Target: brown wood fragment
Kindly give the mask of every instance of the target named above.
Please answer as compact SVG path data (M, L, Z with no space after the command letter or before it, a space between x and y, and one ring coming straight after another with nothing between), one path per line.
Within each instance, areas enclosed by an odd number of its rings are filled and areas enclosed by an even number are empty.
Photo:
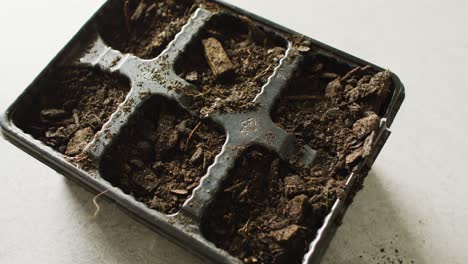
M306 213L307 206L307 202L309 199L309 197L303 194L295 197L291 200L288 203L286 209L285 207L286 213L289 217L294 223L299 223L304 217Z
M230 192L245 184L246 181L244 181L237 183L230 187L225 189L224 192Z
M213 38L209 38L202 41L206 58L210 68L213 73L217 78L221 78L226 76L232 73L234 69L234 66L229 57L222 46L222 45L217 39Z
M128 33L129 32L131 31L130 22L131 18L130 11L130 0L125 0L123 8L124 15L125 21L125 25Z
M187 151L187 149L193 136L196 132L200 126L201 124L201 122L198 122L196 126L194 128L190 133L189 137L187 139L185 147L185 151Z
M346 164L350 164L355 162L358 158L362 157L363 153L363 151L362 147L355 150L350 154L346 156Z
M188 193L188 191L186 190L176 189L172 189L174 190L170 190L170 192L178 195L187 195Z
M293 242L293 241L298 239L301 235L305 229L305 228L302 227L294 224L280 230L274 231L270 234L273 238L279 242Z
M305 53L310 51L311 50L310 47L306 46L300 46L296 49L300 52Z
M197 148L196 150L190 159L190 162L193 164L197 164L201 162L204 157L204 152L202 148Z
M359 73L361 72L361 68L360 67L356 67L354 68L347 73L342 77L341 77L340 81L345 81L350 78L354 75Z
M141 1L137 7L135 11L131 17L132 22L133 21L137 21L141 16L145 10L147 6L145 2L143 1Z
M49 121L60 120L66 117L67 116L67 112L65 110L61 109L45 109L40 112L40 116L41 120L45 121Z
M322 63L314 63L316 64L312 65L311 70L312 73L315 73L320 71L324 68L324 64Z
M374 147L376 135L375 131L371 131L373 132L365 139L363 146L363 153L362 155L364 158L370 155L372 151L373 146Z
M186 75L186 80L191 82L194 81L198 81L198 72L194 71L191 72Z
M334 73L328 72L323 72L319 74L320 79L321 78L328 79L335 79L339 77L339 75Z
M88 143L92 138L94 134L94 131L89 127L87 127L77 131L69 142L67 146L65 154L71 156L81 153Z
M380 124L380 118L377 114L373 112L369 112L367 116L358 120L353 124L353 128L352 129L355 135L360 139L365 137L373 131L377 130Z

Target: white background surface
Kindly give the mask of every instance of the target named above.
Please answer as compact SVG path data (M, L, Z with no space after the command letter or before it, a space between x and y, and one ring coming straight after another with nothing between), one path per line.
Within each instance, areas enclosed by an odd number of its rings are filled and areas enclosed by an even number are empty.
M466 1L385 1L381 0L331 1L292 0L288 1L254 0L232 0L235 4L333 46L394 71L406 85L407 98L392 127L393 133L375 164L362 192L357 196L325 257L324 263L396 263L399 258L405 263L468 263L468 205L466 198L468 183L466 163L468 155L467 101L468 97L468 6ZM0 263L201 263L189 254L128 217L111 204L102 201L101 215L93 219L92 194L61 176L3 140L0 141ZM11 1L1 0L0 11L0 105L2 112L65 44L100 5L103 1L83 0Z

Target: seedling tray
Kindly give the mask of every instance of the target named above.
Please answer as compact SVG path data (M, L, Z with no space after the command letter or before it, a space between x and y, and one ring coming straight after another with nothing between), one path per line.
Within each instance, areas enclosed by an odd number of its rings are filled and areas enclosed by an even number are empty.
M136 4L131 1L107 1L45 69L7 110L1 118L1 129L6 139L55 170L115 202L133 217L208 261L216 263L256 263L260 262L319 263L352 199L390 134L389 128L404 98L404 88L397 76L381 68L226 3L218 1L193 4L183 0L172 9L163 4ZM238 241L240 236L250 237L256 220L250 213L260 211L262 218L268 215L258 208L262 204L278 204L277 210L287 211L276 228L267 232L266 245ZM347 144L343 150L334 130L343 128ZM338 144L338 154L323 154L328 145ZM312 122L302 116L323 111L322 115ZM324 160L333 162L328 176L324 174ZM303 84L316 88L304 95ZM232 248L237 243L251 249ZM258 181L263 187L252 188ZM255 193L262 188L259 198ZM316 186L309 185L317 179Z

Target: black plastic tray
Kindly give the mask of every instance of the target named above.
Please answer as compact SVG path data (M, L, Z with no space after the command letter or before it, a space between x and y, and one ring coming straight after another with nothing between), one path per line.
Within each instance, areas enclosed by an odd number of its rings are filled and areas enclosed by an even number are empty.
M213 195L240 153L238 146L244 146L256 144L264 146L285 157L293 150L294 138L271 121L270 114L271 108L297 67L299 67L302 56L295 52L290 42L285 56L255 99L262 106L255 111L236 114L215 114L210 117L225 128L227 141L199 185L193 192L191 197L177 214L167 215L151 209L115 187L101 177L98 166L104 151L119 131L141 104L153 95L158 95L176 100L182 107L186 107L187 101L184 95L176 92L170 87L174 85L191 86L187 82L176 75L173 67L166 67L174 64L178 57L214 14L206 9L200 8L196 10L192 17L163 52L155 59L145 60L114 50L106 45L95 30L94 24L98 14L113 1L107 1L104 5L77 34L35 80L6 111L1 117L0 124L6 139L58 172L84 185L97 193L107 190L105 196L114 201L133 217L208 261L218 263L240 263L241 261L215 246L204 238L200 231L200 220ZM25 103L38 87L37 82L43 75L67 61L78 59L78 64L100 68L106 71L117 72L128 77L131 81L131 90L124 101L84 151L96 160L96 169L85 171L75 166L61 154L25 133L15 125L13 117L16 109ZM318 263L329 244L348 206L345 198L336 201L303 259L303 263ZM394 85L392 98L382 119L373 153L365 159L361 165L362 169L370 168L390 134L389 128L404 98L404 88L397 76L392 75ZM328 46L305 36L321 53L351 67L370 65L378 72L384 69ZM236 16L240 15L247 16L267 30L272 31L281 36L299 35L297 33L224 2L218 2L226 8L224 15ZM357 173L349 175L345 197L347 197L355 182Z

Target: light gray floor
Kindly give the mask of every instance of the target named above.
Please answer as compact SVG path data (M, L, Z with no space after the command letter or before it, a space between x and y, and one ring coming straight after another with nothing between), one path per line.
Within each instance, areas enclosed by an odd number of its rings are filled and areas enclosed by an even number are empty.
M468 65L468 6L466 1L399 1L367 0L345 1L310 1L234 0L236 4L362 58L391 69L399 75L407 87L407 99L392 128L394 132L374 166L362 192L357 196L325 257L324 264L359 263L396 263L400 259L405 263L467 263L468 257L468 205L466 197L468 183L466 168L468 149L467 136ZM98 217L94 219L93 195L53 171L1 139L0 141L0 263L188 263L202 263L184 251L123 214L112 204L101 202L102 210ZM43 1L5 1L0 8L1 57L0 66L0 105L2 110L9 105L102 2L93 0Z

